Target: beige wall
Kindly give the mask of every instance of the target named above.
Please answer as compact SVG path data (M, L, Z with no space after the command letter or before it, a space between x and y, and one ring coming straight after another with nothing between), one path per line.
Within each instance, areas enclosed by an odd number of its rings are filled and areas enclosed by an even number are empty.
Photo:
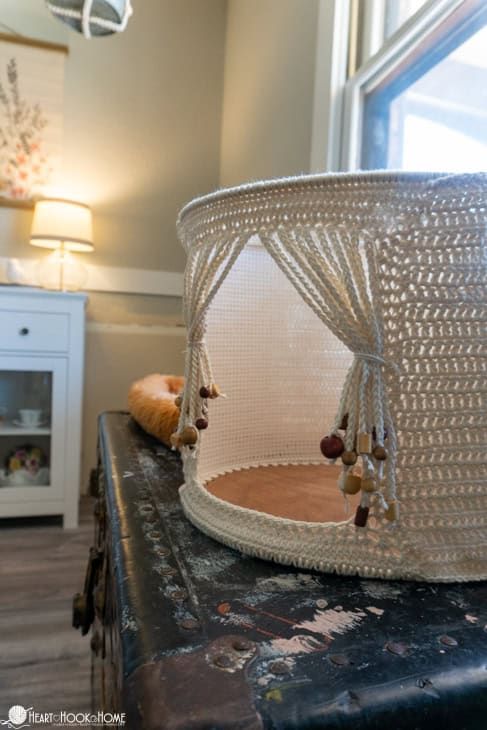
M19 33L70 45L66 64L64 150L64 193L84 200L93 206L96 252L88 257L91 264L182 271L186 257L176 238L175 221L179 208L191 198L222 185L236 184L248 180L309 171L318 0L227 0L202 0L134 0L134 15L123 35L87 41L52 19L41 0L0 0L0 19ZM101 410L124 408L129 382L149 372L182 372L184 341L180 328L180 300L176 298L90 293L88 311L85 403L83 419L83 483L95 461L96 417ZM31 212L0 208L0 256L37 256L42 253L28 245Z
M114 266L183 271L185 254L176 237L175 222L179 208L194 196L218 187L226 10L226 0L134 0L134 14L124 34L87 41L52 18L42 0L0 0L0 20L16 31L37 38L68 44L64 101L64 193L85 201L93 206L96 253L89 255L89 263ZM104 409L124 409L129 382L152 371L182 373L184 340L176 326L181 320L181 303L179 298L89 293L86 353L86 380L83 422L83 487L90 468L94 465L97 414ZM43 252L28 245L31 212L0 208L0 256L40 257Z
M96 463L97 418L100 413L106 410L126 410L128 389L133 381L153 372L182 374L184 369L185 332L181 319L181 299L174 297L162 297L90 292L87 308L86 357L83 426L82 489L87 487L90 471Z
M176 238L175 221L179 208L196 195L209 191L218 186L220 133L226 10L226 0L135 0L133 16L123 34L88 40L68 30L52 17L41 0L0 0L0 19L15 30L35 37L67 43L69 47L65 70L64 169L61 190L93 205L96 251L89 259L90 263L182 272L186 257ZM40 256L28 243L30 214L2 209L0 213L0 255Z
M238 184L249 180L296 174L309 171L318 12L318 0L229 0L228 10L224 86L224 106L222 132L220 181L223 186Z
M82 466L82 478L83 486L87 486L90 469L96 465L96 424L99 413L108 410L126 410L126 396L130 383L144 375L154 372L171 373L183 373L183 353L185 345L184 330L159 326L152 327L109 325L102 325L91 323L88 329L86 341L86 359L89 366L86 371L83 422L84 444Z

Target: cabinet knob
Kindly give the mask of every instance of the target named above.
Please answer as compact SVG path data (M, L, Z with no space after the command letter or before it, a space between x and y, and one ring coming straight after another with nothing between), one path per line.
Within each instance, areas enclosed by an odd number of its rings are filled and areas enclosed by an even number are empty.
M23 336L27 336L29 333L29 328L25 327L22 327L19 331L19 335Z

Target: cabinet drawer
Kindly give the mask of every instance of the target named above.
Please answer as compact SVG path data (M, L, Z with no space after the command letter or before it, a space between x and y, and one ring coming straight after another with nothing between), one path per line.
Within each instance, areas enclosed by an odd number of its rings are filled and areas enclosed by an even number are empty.
M0 314L0 349L12 351L33 351L52 352L67 351L69 342L69 314L44 312L40 313L2 310Z

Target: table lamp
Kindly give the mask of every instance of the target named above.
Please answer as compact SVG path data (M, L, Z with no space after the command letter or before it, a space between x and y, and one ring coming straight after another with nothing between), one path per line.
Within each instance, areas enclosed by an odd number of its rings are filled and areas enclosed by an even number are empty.
M36 203L31 231L30 241L31 245L47 248L55 250L54 256L47 259L41 268L40 275L42 285L48 288L58 288L63 291L81 288L86 271L81 263L69 256L69 252L90 252L94 250L93 240L91 208L84 204L68 200L54 199L41 199ZM54 287L53 285L53 272L56 272ZM68 267L70 276L66 276Z

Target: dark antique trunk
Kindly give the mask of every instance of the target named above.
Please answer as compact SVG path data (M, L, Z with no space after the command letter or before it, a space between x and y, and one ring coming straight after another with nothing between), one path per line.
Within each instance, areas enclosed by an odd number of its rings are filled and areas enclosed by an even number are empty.
M238 730L313 728L368 730L445 730L480 730L487 727L487 584L437 585L375 581L304 572L246 557L207 538L184 518L177 498L182 475L178 455L144 434L125 413L108 413L100 418L96 541L83 594L76 599L75 623L87 631L94 617L91 642L94 661L94 709L126 712L129 730Z

